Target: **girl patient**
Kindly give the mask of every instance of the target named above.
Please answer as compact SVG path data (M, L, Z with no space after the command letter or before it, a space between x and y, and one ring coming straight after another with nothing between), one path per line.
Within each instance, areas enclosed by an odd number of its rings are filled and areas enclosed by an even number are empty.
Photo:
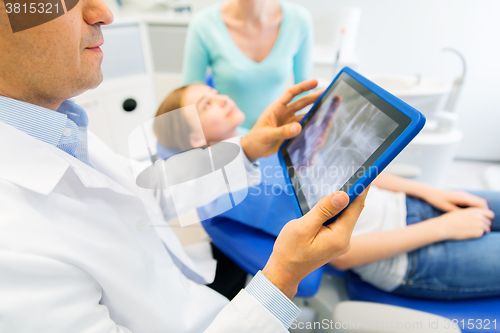
M157 149L159 157L165 159L176 153L215 142L219 142L237 135L236 129L245 121L245 115L228 96L220 95L218 91L204 84L198 83L176 89L166 97L157 112L153 126L154 132L158 139ZM194 130L197 119L188 119L196 117L188 116L185 111L180 109L194 104L202 128L204 137L200 137L199 131ZM175 110L169 116L168 121L164 121L160 116Z
M336 258L331 264L340 269L351 269L359 275L361 279L384 291L409 297L449 300L496 296L500 295L500 217L500 193L494 192L473 193L441 190L409 180L383 173L374 181L367 198L365 208L358 221L353 233L350 249L347 253ZM196 106L206 142L218 142L236 135L236 129L243 123L245 116L230 98L203 84L194 84L176 90L169 95L158 110L157 116L190 105ZM189 131L178 126L175 121L169 122L166 128L154 128L158 139L158 156L165 158L196 145L196 138L182 141L175 139L187 136L178 134L183 131ZM183 113L177 113L180 119Z

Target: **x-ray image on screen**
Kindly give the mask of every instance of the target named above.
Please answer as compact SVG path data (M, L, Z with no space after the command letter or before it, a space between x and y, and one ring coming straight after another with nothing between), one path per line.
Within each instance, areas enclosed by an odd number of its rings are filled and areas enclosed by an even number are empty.
M397 128L398 124L366 99L344 81L340 80L323 99L320 107L308 122L303 130L287 149L302 191L310 208L314 206L321 198L342 188L346 183Z

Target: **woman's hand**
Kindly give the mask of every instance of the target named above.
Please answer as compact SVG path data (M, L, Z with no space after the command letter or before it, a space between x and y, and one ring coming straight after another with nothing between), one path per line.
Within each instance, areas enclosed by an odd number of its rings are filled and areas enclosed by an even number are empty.
M297 101L290 103L295 97L316 87L318 83L316 80L307 80L293 86L286 91L278 100L267 107L256 123L246 136L242 138L241 142L242 148L249 159L254 160L258 158L269 156L277 152L282 143L286 140L294 137L301 132L301 128L300 121L304 115L296 116L295 113L316 101L323 91L318 91L303 97Z
M488 205L485 199L479 197L464 191L450 191L433 188L428 188L420 197L427 202L433 206L444 211L453 211L458 210L462 208L469 207L473 207L477 208L488 209Z
M463 240L467 239L478 238L491 231L491 221L495 216L493 212L487 209L479 208L466 208L449 212L435 218L427 220L428 222L433 224L437 229L438 233L438 241L451 240Z

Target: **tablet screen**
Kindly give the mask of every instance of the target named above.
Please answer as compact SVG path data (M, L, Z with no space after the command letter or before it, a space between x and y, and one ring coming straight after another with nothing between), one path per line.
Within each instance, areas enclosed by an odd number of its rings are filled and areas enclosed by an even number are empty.
M289 142L284 149L284 158L303 214L307 213L322 197L339 190L345 191L357 181L403 131L409 124L411 120L344 72L324 95L321 100L308 114L303 123L303 130L297 137Z

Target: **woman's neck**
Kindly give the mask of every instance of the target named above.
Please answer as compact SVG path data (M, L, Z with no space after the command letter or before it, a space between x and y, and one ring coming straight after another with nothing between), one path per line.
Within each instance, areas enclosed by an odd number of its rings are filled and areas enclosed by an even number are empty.
M268 21L273 18L276 14L276 12L279 8L278 3L274 0L233 0L233 12L235 17L246 22L251 23L264 23Z

